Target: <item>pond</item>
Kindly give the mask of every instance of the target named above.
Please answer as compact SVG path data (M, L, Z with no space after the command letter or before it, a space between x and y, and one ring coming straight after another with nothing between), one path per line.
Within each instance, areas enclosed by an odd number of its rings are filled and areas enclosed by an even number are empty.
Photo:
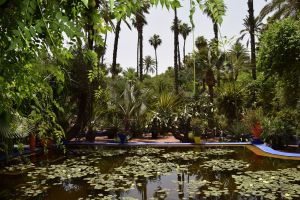
M231 147L205 148L201 147L187 148L170 147L166 148L139 147L121 148L96 147L84 148L78 148L67 149L66 156L58 160L56 155L48 154L47 159L38 157L25 164L21 164L2 167L1 171L0 194L0 199L45 199L49 200L68 199L122 199L126 200L137 199L214 199L226 200L283 199L300 199L300 162L283 160L257 156L244 147Z

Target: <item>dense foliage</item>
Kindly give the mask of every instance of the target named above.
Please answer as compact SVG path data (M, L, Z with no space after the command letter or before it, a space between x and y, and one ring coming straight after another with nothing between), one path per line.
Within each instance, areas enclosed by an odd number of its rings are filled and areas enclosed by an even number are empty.
M167 8L175 10L181 6L179 0L155 0L147 1L113 0L51 1L9 0L0 4L0 149L8 150L15 143L21 142L25 144L29 134L36 135L41 140L55 140L58 144L64 139L79 137L82 132L92 140L97 130L108 130L112 136L121 131L138 136L145 132L165 134L170 132L183 141L189 140L188 135L191 131L208 136L231 135L238 138L245 134L246 127L243 121L249 110L262 110L264 115L261 119L265 128L264 136L268 140L288 134L294 137L299 133L300 63L300 24L296 17L266 25L262 30L260 20L257 28L249 19L245 25L255 27L258 49L258 62L250 58L248 50L238 41L232 43L231 49L221 48L228 39L219 37L218 31L227 7L222 0L191 1L190 21L191 28L186 23L180 24L175 11L174 30L174 68L170 67L163 73L158 75L157 47L163 42L155 33L149 42L155 49L155 61L151 56L143 57L143 41L142 28L147 25L144 13L148 12L148 8L159 4ZM118 40L118 24L122 22L126 23L134 18L133 24L139 32L138 49L140 57L137 64L137 70L130 68L125 72L117 61L117 44L114 50L115 60L110 68L102 59L106 52L106 40L108 32L114 31ZM215 38L210 41L203 37L198 37L195 42L196 49L188 54L184 51L182 60L179 55L178 34L182 34L184 42L194 27L193 15L197 6L211 18L214 25ZM253 80L253 70L256 63L258 67L257 80ZM245 27L245 32L250 32L250 28ZM152 77L146 73L157 74Z

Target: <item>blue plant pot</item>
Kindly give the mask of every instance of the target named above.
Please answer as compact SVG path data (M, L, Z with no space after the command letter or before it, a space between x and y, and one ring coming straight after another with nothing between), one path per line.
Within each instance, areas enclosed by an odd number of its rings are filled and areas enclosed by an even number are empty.
M264 144L262 143L264 142L259 139L253 139L251 143L254 144Z
M119 133L117 134L120 140L120 144L124 144L126 141L126 135L122 133Z

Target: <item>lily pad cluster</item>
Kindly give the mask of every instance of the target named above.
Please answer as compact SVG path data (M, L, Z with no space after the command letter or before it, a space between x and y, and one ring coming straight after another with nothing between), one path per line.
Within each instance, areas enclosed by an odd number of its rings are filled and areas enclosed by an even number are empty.
M40 181L34 180L26 183L26 185L24 185L19 188L18 187L18 192L20 192L22 196L31 197L36 197L43 194L44 193L48 190L49 186L47 185L45 180Z
M132 149L130 152L131 154L140 156L149 155L159 155L163 153L164 153L164 149L158 148L154 148L148 147L150 148L140 148Z
M192 180L189 182L188 189L189 197L192 198L193 198L194 195L201 195L201 193L200 189L204 187L205 186L207 186L210 182L206 180Z
M125 192L135 188L135 186L139 187L143 185L138 181L145 180L149 178L153 178L159 176L168 172L172 170L175 166L175 164L162 162L159 158L152 156L133 156L131 157L127 157L124 162L122 166L115 168L114 169L112 174L100 174L95 175L95 174L91 177L87 177L83 180L86 180L88 184L90 184L96 191L97 189L99 194L107 194L119 192Z
M71 159L61 164L55 165L51 165L48 167L39 167L34 170L35 171L29 172L28 172L27 176L35 178L38 177L42 177L47 180L58 179L61 181L67 180L75 178L81 178L86 176L90 174L93 174L100 170L96 167L95 167L83 164L85 162L75 162L77 161Z
M125 160L125 165L121 166L122 167L115 168L115 171L123 175L138 178L144 178L155 177L166 173L172 171L172 169L176 166L174 163L166 162L162 162L159 158L152 156L144 156L142 157L138 156L135 156L131 157L127 157Z
M32 163L27 164L19 163L21 164L17 164L10 166L8 166L4 167L1 171L0 169L0 174L21 174L33 169L36 166Z
M127 153L127 150L121 150L114 149L110 150L104 150L98 151L95 153L93 154L97 156L108 157L112 157L119 156L123 155Z
M91 174L96 174L94 173L100 170L96 167L83 164L83 161L79 162L74 159L70 159L59 165L51 165L48 167L38 167L31 171L27 173L27 176L33 180L28 182L24 185L17 189L25 196L34 197L39 195L43 193L48 189L50 185L49 181L57 181L51 185L61 185L64 181L87 176Z
M191 180L188 182L184 181L186 182L177 181L179 185L184 183L188 185L187 191L189 195L189 199L193 199L197 197L195 196L202 196L207 198L212 197L220 197L224 195L228 195L229 194L229 190L222 182L218 181L211 181L199 179L200 180ZM177 190L179 195L183 195L183 191Z
M219 149L211 148L209 149L204 150L206 151L201 152L201 154L203 157L214 156L224 156L229 155L234 153L236 151L229 149Z
M253 196L271 200L278 199L300 199L300 173L299 169L295 168L289 168L287 169L282 169L274 171L257 171L255 172L249 171L239 175L231 175L234 179L237 186L235 192L239 194L240 196L245 197L249 197Z
M184 152L174 152L166 153L160 156L163 158L164 158L169 161L195 161L201 158L203 158L201 154L201 152L193 151L188 151Z
M240 171L248 168L251 165L248 163L240 160L228 159L217 159L213 160L205 161L203 165L200 165L200 167L207 169L211 169L212 171L227 172Z
M227 189L220 181L213 181L208 187L207 189L203 191L205 197L221 197L223 195L228 195L229 193L228 187Z
M99 196L103 191L103 193L118 192L122 192L127 191L131 189L134 189L134 181L132 178L123 176L119 174L99 174L97 175L92 177L88 177L84 179L85 181L86 179L87 183L91 185L94 189L99 191Z

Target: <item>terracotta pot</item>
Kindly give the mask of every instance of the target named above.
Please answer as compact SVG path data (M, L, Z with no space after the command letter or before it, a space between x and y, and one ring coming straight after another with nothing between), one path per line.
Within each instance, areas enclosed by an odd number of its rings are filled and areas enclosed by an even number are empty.
M251 131L254 139L259 139L263 131L263 130L261 126L260 122L256 122Z
M34 134L30 134L29 137L29 143L30 149L31 151L35 151L36 147L36 136Z

